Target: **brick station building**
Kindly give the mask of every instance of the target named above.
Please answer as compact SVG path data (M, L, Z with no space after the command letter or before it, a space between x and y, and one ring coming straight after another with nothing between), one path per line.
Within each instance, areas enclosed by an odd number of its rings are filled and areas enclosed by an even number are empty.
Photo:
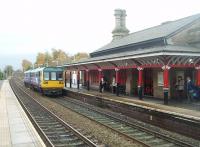
M64 65L66 71L66 75L67 82L71 83L71 77L72 71L76 71L78 73L77 80L80 84L80 79L83 86L84 86L88 89L95 89L99 90L100 79L103 77L106 82L105 90L111 92L113 79L117 82L117 95L120 93L132 96L138 96L141 100L143 96L159 98L164 100L164 104L167 104L169 98L173 99L177 98L178 92L176 88L178 78L183 78L183 88L184 90L180 98L187 98L186 85L186 77L190 77L197 86L200 86L200 14L195 15L183 18L178 20L165 22L157 26L129 34L129 31L126 27L125 21L126 11L119 9L115 9L115 16L116 26L112 32L113 36L113 41L89 54L91 58L78 62Z

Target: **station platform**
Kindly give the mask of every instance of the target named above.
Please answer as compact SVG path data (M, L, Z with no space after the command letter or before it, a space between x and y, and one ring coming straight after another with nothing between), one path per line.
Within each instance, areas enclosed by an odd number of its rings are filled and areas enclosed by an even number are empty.
M71 87L70 89L68 84L66 88L65 86L65 89L68 90L75 92L83 93L89 95L101 97L104 99L108 99L116 102L123 103L130 105L139 105L139 106L165 113L177 115L186 117L187 118L191 118L196 120L200 120L200 102L181 102L170 100L168 105L164 105L163 103L163 99L156 98L152 98L144 97L143 100L139 100L138 97L122 95L116 96L116 94L114 94L107 92L100 93L99 91L95 90L89 90L89 91L81 87L78 90L76 85L72 85L72 89Z
M5 81L0 81L0 132L0 147L44 147L45 145L35 129L34 128L23 109L18 101L11 88L8 80L3 80Z

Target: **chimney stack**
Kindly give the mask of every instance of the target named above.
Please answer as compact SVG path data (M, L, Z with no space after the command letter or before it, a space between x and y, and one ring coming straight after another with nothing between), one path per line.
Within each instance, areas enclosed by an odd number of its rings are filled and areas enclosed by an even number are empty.
M113 36L113 40L119 39L123 37L128 35L129 31L126 27L126 21L125 19L126 15L126 11L121 9L115 9L115 15L114 13L115 19L115 28L112 32Z

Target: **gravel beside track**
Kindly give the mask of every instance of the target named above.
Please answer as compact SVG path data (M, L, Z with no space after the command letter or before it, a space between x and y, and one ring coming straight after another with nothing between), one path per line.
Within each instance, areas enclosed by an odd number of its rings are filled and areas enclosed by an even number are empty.
M13 81L15 80L10 80L10 83L13 90L21 104L27 114L31 120L33 124L37 129L37 130L41 136L46 145L50 147L62 147L71 146L90 147L96 147L97 145L95 144L86 137L81 134L75 129L68 124L64 122L41 105L36 101L15 82Z
M139 144L133 144L133 140L129 141L124 140L124 138L115 132L91 120L96 120L88 117L90 120L66 108L64 104L72 100L72 101L76 101L73 106L73 104L69 104L68 108L76 110L77 108L77 112L81 114L84 111L88 111L81 108L84 104L86 109L90 108L97 109L97 107L90 105L82 103L79 101L73 99L69 100L70 98L67 97L63 98L59 97L55 98L44 97L39 94L29 90L30 89L25 89L39 101L44 105L47 105L48 109L50 109L53 113L58 114L58 116L76 128L77 128L84 134L88 134L88 136L95 136L97 140L101 140L103 144L107 144L109 146L139 146ZM140 122L138 122L135 120L119 114L112 112L107 111L110 114L121 119L124 119L128 121L136 123L136 124L146 128L151 129L162 134L165 134L166 138L168 136L173 139L174 136L174 141L179 140L188 143L188 146L199 146L200 142L191 138L185 137L181 135L163 130L161 128L157 128L147 124ZM150 144L150 146L163 146L170 147L178 146L181 144L177 145L176 146L173 142L169 143L158 138L157 139L154 135L152 136L149 135L144 138L146 139L147 137L147 140L152 139L153 144ZM106 121L110 126L110 122L106 119L103 118L103 119L99 116L97 116L97 122L99 118L100 123ZM139 136L138 137L143 139L145 135L146 134L140 134L143 132L138 132ZM122 126L121 124L117 123L116 128L121 130L121 126L124 127L124 125ZM130 130L125 130L125 132L128 131L128 133L132 133L131 128L128 129ZM104 111L106 114L106 110L105 110L98 108L100 111ZM80 108L76 107L76 103L77 103L78 106L80 102ZM22 88L23 87L23 83L18 79L21 84ZM187 144L183 145L180 146L187 146ZM113 122L111 122L114 127Z
M138 147L143 146L138 144L131 142L133 141L128 141L118 135L118 134L111 130L88 119L60 105L50 100L48 99L50 98L42 98L44 99L40 99L39 102L46 106L48 109L58 116L71 125L76 128L79 128L79 132L80 132L83 134L90 134L91 136L95 136L98 141L99 139L102 143L103 144L107 144L108 146L117 147Z
M139 144L129 140L127 140L123 137L119 135L114 131L111 130L88 119L83 116L76 113L52 101L53 98L45 97L42 96L38 93L33 91L26 88L27 92L35 98L35 99L49 110L58 116L63 120L68 123L75 128L76 128L83 134L89 134L87 135L97 139L96 140L100 143L98 144L106 144L106 146L119 147L138 147L143 146ZM21 86L24 88L22 84L22 82L20 82Z
M67 97L65 98L53 99L54 101L79 113L86 116L92 120L94 120L102 124L115 129L118 131L125 133L125 134L140 140L141 141L150 146L165 146L169 147L176 146L198 146L200 142L191 138L186 137L178 134L163 130L164 129L158 128L153 128L152 126L145 123L140 123L135 120L128 120L128 118L112 112L106 111L103 109L87 104L84 103L77 100L72 99L72 98Z

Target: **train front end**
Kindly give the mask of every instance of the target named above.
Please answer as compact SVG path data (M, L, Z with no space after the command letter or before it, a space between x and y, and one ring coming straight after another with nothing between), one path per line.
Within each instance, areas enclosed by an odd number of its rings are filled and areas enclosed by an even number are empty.
M43 69L42 76L41 85L40 83L42 92L44 95L62 95L62 93L64 86L63 69L59 67L47 67Z

